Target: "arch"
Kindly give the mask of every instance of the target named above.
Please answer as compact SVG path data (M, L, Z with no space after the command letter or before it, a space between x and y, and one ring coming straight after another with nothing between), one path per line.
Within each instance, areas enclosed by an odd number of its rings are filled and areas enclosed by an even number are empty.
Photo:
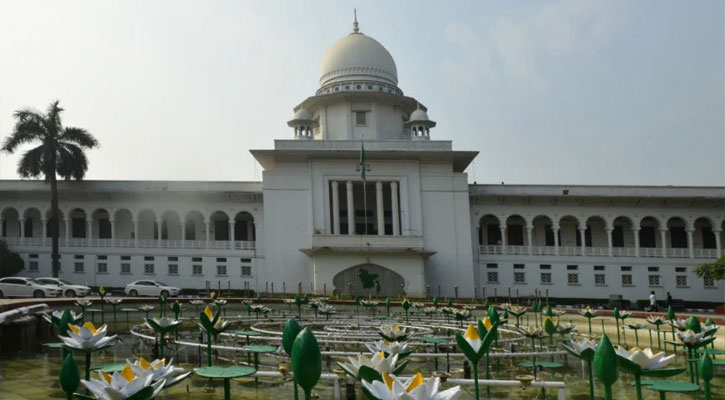
M43 224L41 211L38 208L32 207L23 210L23 236L32 238L33 237L42 237Z
M87 238L87 223L88 215L85 209L79 208L73 208L68 214L68 218L66 221L66 223L70 222L70 238Z
M581 247L581 237L579 230L581 223L579 217L569 214L559 217L558 223L559 229L559 244L563 247Z
M2 224L0 234L0 236L7 237L20 237L20 213L17 208L11 207L5 207L0 214L0 219L2 219Z
M341 295L350 295L351 290L353 296L365 296L370 295L378 297L401 296L401 285L405 286L405 279L399 274L381 265L370 263L366 263L350 267L336 274L333 278L333 294Z
M633 230L636 226L631 217L623 215L615 217L612 221L612 247L635 247L635 238Z
M223 211L214 211L210 216L210 236L213 240L218 241L226 241L230 240L229 221L230 221L229 217L227 213Z
M608 247L607 228L608 230L610 225L606 218L600 215L590 215L585 221L585 245L588 247Z
M642 248L662 248L661 237L657 232L660 230L661 225L659 219L653 216L644 216L638 220L639 234L639 246Z
M205 231L206 227L204 215L199 211L194 210L186 213L184 221L185 227L185 240L206 240Z
M239 211L234 217L234 241L256 241L256 229L254 216L250 212L246 211Z
M678 248L688 248L688 237L687 230L689 230L689 226L687 221L685 218L677 216L671 216L666 223L668 241L669 239L668 247L673 249Z
M182 240L182 236L181 219L180 215L174 210L165 210L161 215L161 240Z
M717 249L716 240L716 234L714 231L715 224L713 219L707 216L703 216L695 219L693 223L694 232L693 233L693 248L712 249Z
M526 220L523 216L516 214L512 214L505 218L506 230L506 244L514 246L523 246L527 241L526 228L528 224Z
M119 239L135 239L134 215L132 211L126 208L121 208L114 211L113 216L114 223L113 224L113 237Z
M95 208L91 213L91 225L92 229L91 234L94 238L108 239L112 239L111 224L110 222L111 218L111 213L107 209L103 208Z
M58 209L58 237L63 239L66 235L66 227L65 214L62 209ZM45 210L44 214L46 226L46 238L52 238L51 215L52 211L50 208Z
M501 222L499 217L492 214L486 214L480 218L479 223L480 226L479 231L479 244L484 245L497 245L502 243L500 227Z
M142 209L137 215L137 229L138 235L137 239L144 240L151 240L158 239L158 221L156 212L150 209Z

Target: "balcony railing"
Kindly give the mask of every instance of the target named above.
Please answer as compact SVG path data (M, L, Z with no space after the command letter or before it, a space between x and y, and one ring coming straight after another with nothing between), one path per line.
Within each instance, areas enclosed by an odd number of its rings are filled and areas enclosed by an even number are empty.
M563 246L558 248L554 246L536 246L508 245L504 246L500 245L479 245L479 255L521 255L544 256L576 256L599 257L630 257L663 258L663 248L645 248L615 247L611 247L611 256L609 247L587 247L583 248L579 247ZM693 251L693 258L715 259L719 257L717 249L703 249L695 248ZM687 248L673 248L667 249L666 256L669 258L690 258L690 250ZM722 255L725 255L725 251L721 251Z
M182 240L129 239L69 238L59 238L59 245L63 247L92 247L135 248L194 249L235 250L254 250L256 247L256 241L214 241ZM44 246L51 246L51 238L44 238L0 237L0 240L4 240L10 245L41 247Z

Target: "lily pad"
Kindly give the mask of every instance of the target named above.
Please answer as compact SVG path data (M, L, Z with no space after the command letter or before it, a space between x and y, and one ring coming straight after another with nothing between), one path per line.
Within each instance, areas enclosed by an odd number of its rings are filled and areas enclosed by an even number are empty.
M220 378L227 379L243 377L255 374L257 372L254 368L243 366L235 366L225 367L213 366L211 367L206 367L195 369L194 372L201 377L210 378Z
M642 386L648 386L664 382L670 382L666 380L649 380L645 379L640 382ZM630 386L636 386L636 381L634 380L632 380L630 384L632 385Z
M233 334L243 336L261 336L261 333L256 331L244 330L238 330L232 332Z
M420 339L425 342L432 343L443 344L450 343L449 340L443 339L444 338L428 337L424 337Z
M258 353L272 353L277 351L277 347L272 346L260 345L250 345L248 346L244 346L240 349L243 351L246 351Z
M105 372L111 374L115 372L120 372L126 365L126 363L113 363L109 364L104 364L96 366L91 366L90 370L92 370L96 371L96 370Z
M651 377L664 378L673 376L678 375L682 373L686 370L683 366L678 368L665 368L657 370L648 371L644 369L641 373L642 376L647 376Z
M558 362L542 361L538 361L537 360L536 365L543 368L559 368L563 366L563 364ZM522 362L518 364L519 367L526 368L532 368L533 366L533 362L531 361L525 361L527 362Z
M44 343L43 345L44 347L53 348L62 348L64 347L64 343L62 342L58 342L56 343Z
M664 392L674 392L678 393L693 392L700 390L700 386L689 382L671 381L659 381L655 384L646 387L650 390Z

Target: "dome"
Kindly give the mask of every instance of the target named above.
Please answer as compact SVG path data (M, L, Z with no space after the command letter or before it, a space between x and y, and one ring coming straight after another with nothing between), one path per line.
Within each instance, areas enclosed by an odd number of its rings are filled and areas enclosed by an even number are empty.
M312 120L313 117L311 113L305 109L304 108L300 108L295 114L293 118L293 120Z
M396 65L390 53L378 41L358 32L354 32L337 41L324 55L320 68L320 85L324 86L341 82L358 81L372 81L389 85L396 86L398 81Z
M427 113L423 110L419 108L418 108L410 114L410 121L425 121L429 120Z

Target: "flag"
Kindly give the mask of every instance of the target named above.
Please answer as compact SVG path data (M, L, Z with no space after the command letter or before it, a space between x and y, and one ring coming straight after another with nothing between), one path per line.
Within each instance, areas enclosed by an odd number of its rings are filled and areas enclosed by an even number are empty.
M362 180L366 182L366 171L368 167L368 165L366 159L364 147L364 143L361 143L361 145L360 160L358 169L360 170Z

